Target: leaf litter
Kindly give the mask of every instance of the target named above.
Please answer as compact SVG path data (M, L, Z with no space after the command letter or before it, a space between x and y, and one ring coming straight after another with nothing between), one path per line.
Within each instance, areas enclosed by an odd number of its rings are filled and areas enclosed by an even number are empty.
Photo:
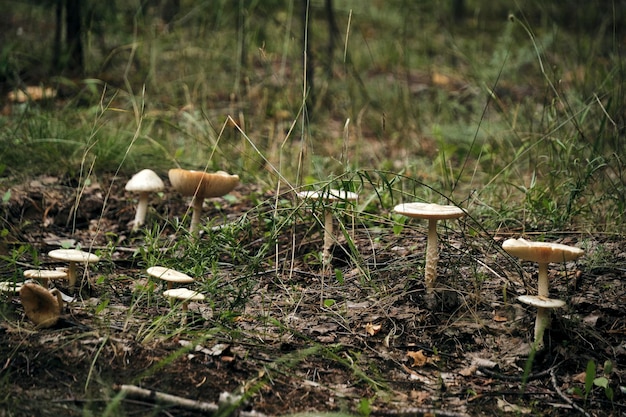
M48 267L56 264L42 256L51 248L77 244L109 253L108 263L95 268L77 300L71 303L61 323L50 330L37 330L25 319L18 298L9 292L1 295L4 304L0 335L3 361L1 369L8 395L17 399L3 415L27 416L38 410L45 414L82 415L85 409L102 411L124 384L133 384L182 398L218 404L223 393L245 393L237 408L269 415L327 411L359 412L365 401L371 415L449 415L538 414L558 416L574 413L617 416L626 411L624 396L626 352L626 259L622 240L608 236L565 236L565 243L587 245L588 255L576 264L551 269L551 291L568 301L565 309L554 315L548 348L528 361L535 311L516 302L515 297L533 291L535 272L530 265L516 263L501 252L493 253L493 242L486 237L472 240L469 250L465 236L450 229L440 262L440 289L429 299L419 271L426 242L425 232L416 229L378 234L374 246L366 230L355 229L354 245L362 250L365 276L349 258L340 257L344 242L336 244L333 267L342 271L343 281L325 279L324 297L334 302L320 306L320 265L308 261L321 241L321 230L294 229L300 243L292 259L288 250L279 255L282 267L271 265L275 255L268 256L244 306L230 312L228 300L212 299L209 304L190 304L188 329L178 328L177 311L157 296L160 289L143 296L150 283L138 254L144 241L128 230L133 214L123 190L111 197L103 214L101 188L94 181L83 194L77 211L70 208L74 190L48 177L14 187L4 207L6 256L24 244L37 249L38 255L23 253L12 266L7 261L0 271L4 281L14 280L19 271L35 263ZM598 386L585 394L584 373L589 360L601 364L611 360L615 368L607 378L615 393L611 401ZM175 409L177 415L196 415L196 411L179 406L124 400L121 406L125 413ZM240 271L229 259L207 274L224 285L237 286ZM157 202L156 212L163 216L186 208L184 199ZM250 209L242 197L236 206L224 205L228 219ZM261 244L254 239L241 242L252 252ZM277 246L291 249L290 237ZM593 255L601 248L603 257Z

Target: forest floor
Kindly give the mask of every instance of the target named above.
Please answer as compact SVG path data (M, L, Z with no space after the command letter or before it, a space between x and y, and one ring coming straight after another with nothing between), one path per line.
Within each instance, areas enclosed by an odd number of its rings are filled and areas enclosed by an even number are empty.
M511 258L501 248L502 241L517 231L476 232L459 219L440 229L441 251L437 288L431 295L425 291L422 268L426 243L425 225L418 221L396 233L389 223L349 229L359 260L355 262L345 238L339 238L334 250L332 276L324 276L314 255L323 242L319 224L296 223L261 260L254 275L236 260L226 257L197 281L212 280L230 288L247 285L244 302L236 310L232 300L213 299L190 303L186 327L180 325L180 312L160 296L161 283L150 288L145 251L155 249L147 234L131 232L128 225L134 215L133 196L123 191L125 181L95 180L83 190L77 210L73 210L77 186L60 178L40 176L12 185L10 197L2 205L3 236L0 245L0 280L13 282L26 269L64 266L46 255L49 250L73 244L101 255L101 263L88 267L74 301L66 304L62 320L52 328L38 329L26 318L19 297L9 292L0 295L0 416L167 415L185 416L228 413L228 398L236 402L240 415L278 415L332 411L360 415L427 415L456 416L531 415L562 416L569 415L618 416L626 413L626 238L578 233L549 234L554 241L584 248L587 254L576 263L550 266L551 296L565 300L567 306L554 312L545 348L529 360L536 309L518 303L517 296L536 291L536 265ZM207 218L218 217L233 220L266 200L267 211L256 216L256 222L272 216L273 193L241 184L226 202L205 204ZM181 197L154 200L151 217L171 218L185 212L188 201ZM128 390L137 386L191 401L158 401ZM170 245L187 233L168 222L157 234ZM253 257L264 241L253 232L239 243ZM210 235L200 234L197 247L210 246ZM66 281L53 284L69 295Z

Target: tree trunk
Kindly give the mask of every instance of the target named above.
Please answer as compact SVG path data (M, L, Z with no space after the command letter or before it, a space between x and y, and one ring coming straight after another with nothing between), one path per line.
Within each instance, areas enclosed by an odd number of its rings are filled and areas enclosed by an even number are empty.
M66 0L66 30L67 62L66 69L73 74L82 74L84 71L84 58L81 38L82 34L82 23L81 0Z

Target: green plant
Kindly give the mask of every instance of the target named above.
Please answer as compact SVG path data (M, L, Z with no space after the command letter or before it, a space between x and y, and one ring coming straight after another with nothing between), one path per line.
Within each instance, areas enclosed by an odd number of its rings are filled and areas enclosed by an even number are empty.
M585 373L584 396L585 401L587 400L594 387L602 388L606 397L609 401L613 401L614 395L613 389L610 385L610 376L613 371L613 363L609 360L604 362L603 370L601 376L597 376L596 363L592 360L588 361Z

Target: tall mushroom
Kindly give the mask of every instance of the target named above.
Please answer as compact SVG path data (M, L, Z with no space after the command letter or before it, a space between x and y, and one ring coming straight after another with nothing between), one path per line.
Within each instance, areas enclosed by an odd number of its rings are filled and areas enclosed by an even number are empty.
M233 190L239 183L239 179L238 175L232 175L222 171L218 171L214 173L181 169L170 169L168 173L169 180L174 188L184 196L192 196L192 204L193 210L190 228L190 232L194 233L197 229L200 223L203 202L205 198L217 197L221 197Z
M69 262L67 273L69 282L69 288L73 289L77 280L77 264L84 264L85 266L91 263L97 263L100 259L98 256L91 253L76 249L57 249L49 252L48 255L52 258L63 261Z
M20 292L20 299L26 315L35 325L41 328L51 327L57 323L63 308L63 301L61 293L57 289L49 290L33 282L29 282L22 285Z
M139 199L133 224L133 230L137 230L140 226L144 224L148 205L149 193L161 191L164 189L164 184L160 177L153 171L149 169L145 169L135 174L128 182L125 187L126 191L139 192Z
M465 216L466 212L462 209L453 205L442 205L431 203L425 203L415 202L413 203L405 203L395 206L393 210L402 215L413 218L428 219L428 230L427 249L425 265L425 285L428 293L432 293L437 275L437 267L439 256L438 245L437 224L438 220L459 218Z
M576 260L585 253L582 249L562 244L545 242L533 242L521 238L517 239L507 239L502 246L506 252L521 259L538 263L538 296L523 295L517 298L520 302L537 307L537 315L535 323L534 336L535 349L539 350L543 348L543 336L546 328L548 328L550 323L550 309L561 307L565 305L564 301L549 298L548 264L553 263L566 262Z
M356 193L348 191L330 189L326 191L302 191L297 193L298 197L305 199L316 200L321 201L323 206L324 226L324 234L322 258L322 263L324 267L329 267L331 260L331 255L330 250L333 243L333 224L332 209L327 205L341 201L356 201L358 197Z

